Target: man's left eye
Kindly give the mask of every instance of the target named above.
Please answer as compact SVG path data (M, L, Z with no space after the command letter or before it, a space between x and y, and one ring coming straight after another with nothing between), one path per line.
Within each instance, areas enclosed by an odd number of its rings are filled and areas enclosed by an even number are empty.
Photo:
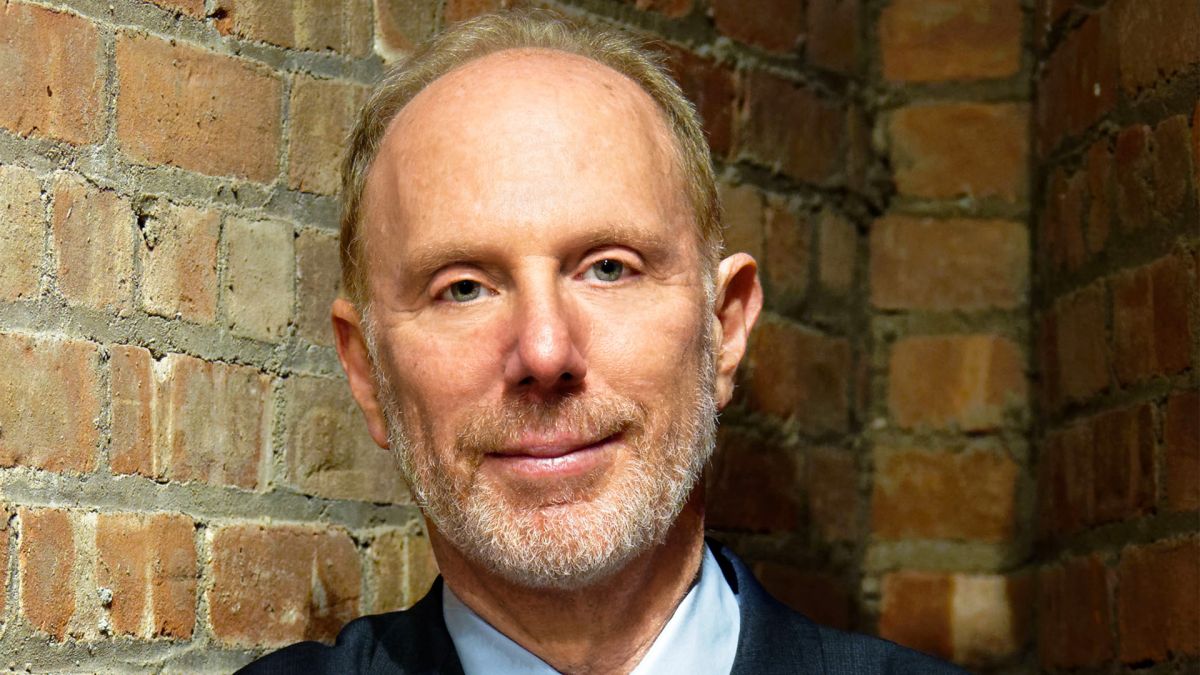
M625 265L619 261L611 259L603 259L592 264L589 268L586 276L591 276L600 281L611 282L618 281L625 273Z

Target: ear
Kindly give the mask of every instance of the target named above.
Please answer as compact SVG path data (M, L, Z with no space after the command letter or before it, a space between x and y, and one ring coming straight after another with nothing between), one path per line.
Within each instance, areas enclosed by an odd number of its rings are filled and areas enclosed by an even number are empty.
M721 261L717 272L716 287L717 295L714 307L717 355L716 368L715 397L718 409L724 409L732 397L736 370L746 351L749 335L757 319L763 304L763 292L757 273L757 263L749 254L736 253Z
M389 444L386 421L378 397L378 390L361 318L354 306L348 300L338 297L331 306L331 317L338 356L347 377L351 392L363 413L371 436L380 447L387 448Z

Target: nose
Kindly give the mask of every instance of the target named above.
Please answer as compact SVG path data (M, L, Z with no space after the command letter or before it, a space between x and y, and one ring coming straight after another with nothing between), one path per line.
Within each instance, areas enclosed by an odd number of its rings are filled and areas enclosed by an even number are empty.
M552 282L548 280L534 288L526 288L519 292L513 315L514 344L505 364L505 379L510 389L535 398L543 398L561 395L581 386L587 371L587 363L582 351L580 340L583 329L578 311L569 298L564 298L556 280Z

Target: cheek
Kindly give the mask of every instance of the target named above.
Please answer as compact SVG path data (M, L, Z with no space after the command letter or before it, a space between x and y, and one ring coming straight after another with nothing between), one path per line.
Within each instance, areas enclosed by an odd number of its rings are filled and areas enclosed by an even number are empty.
M589 368L620 394L633 396L651 405L675 405L680 389L691 383L699 363L699 309L689 304L678 307L677 311L625 312L620 320L610 321L594 332L589 352Z

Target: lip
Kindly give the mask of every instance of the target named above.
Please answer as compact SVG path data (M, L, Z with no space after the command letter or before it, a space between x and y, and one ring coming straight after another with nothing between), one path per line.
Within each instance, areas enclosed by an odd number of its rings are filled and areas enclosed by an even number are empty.
M562 479L595 471L609 462L622 437L620 432L592 442L561 438L525 438L517 445L485 456L484 463L494 470L518 479L533 480Z

